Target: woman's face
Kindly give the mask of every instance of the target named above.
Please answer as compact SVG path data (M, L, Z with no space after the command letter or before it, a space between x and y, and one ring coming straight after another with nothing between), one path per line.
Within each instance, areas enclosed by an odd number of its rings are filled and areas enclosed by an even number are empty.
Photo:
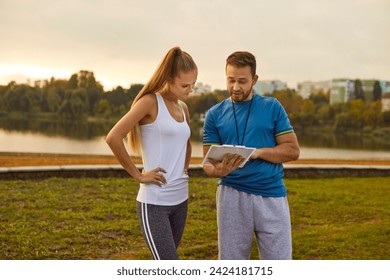
M198 73L197 69L196 69L186 72L179 72L179 75L175 77L169 88L171 93L181 100L186 100L191 92L192 92L196 82Z

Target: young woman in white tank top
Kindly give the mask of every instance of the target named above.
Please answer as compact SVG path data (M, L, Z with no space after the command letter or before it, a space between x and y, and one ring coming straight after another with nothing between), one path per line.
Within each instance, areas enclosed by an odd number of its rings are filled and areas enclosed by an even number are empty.
M178 259L177 248L183 233L187 214L188 196L188 170L191 154L191 150L188 108L184 102L192 91L197 78L197 67L190 55L176 46L168 52L150 80L142 89L136 97L129 112L114 126L106 137L106 141L119 162L129 174L140 183L140 188L137 198L137 210L143 234L154 259ZM132 149L141 152L144 170L140 172L130 158L122 141L129 133L129 143Z

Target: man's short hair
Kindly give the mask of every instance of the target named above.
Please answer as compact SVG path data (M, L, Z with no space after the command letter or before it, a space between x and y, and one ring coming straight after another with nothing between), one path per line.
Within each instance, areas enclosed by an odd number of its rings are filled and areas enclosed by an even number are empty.
M226 60L226 65L225 70L228 64L232 65L236 67L241 67L250 66L252 76L256 76L256 60L254 55L246 51L237 51L228 56Z

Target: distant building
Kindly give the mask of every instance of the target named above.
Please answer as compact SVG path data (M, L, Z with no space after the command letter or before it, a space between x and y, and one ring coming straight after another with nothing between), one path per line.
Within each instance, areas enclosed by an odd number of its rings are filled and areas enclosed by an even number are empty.
M382 111L390 111L390 91L382 95Z
M255 92L260 95L268 94L272 94L271 95L277 90L282 90L287 89L287 84L278 80L269 80L265 81L257 81L253 88L254 88Z
M331 83L330 100L330 104L333 104L339 102L346 102L350 100L354 99L354 81L353 81L349 79L333 79Z
M390 91L390 81L386 81L380 80L382 81L379 81L381 87L382 93L383 96L385 93L389 93Z
M370 102L374 100L374 85L376 80L366 80L354 79L356 80L348 79L333 79L332 82L331 92L330 99L330 104L333 104L337 102L346 102L353 99L362 98L366 102ZM382 96L383 98L383 93L390 92L390 82L378 80L381 87Z
M210 93L212 90L211 86L207 85L205 85L202 83L197 83L195 86L192 94L195 95L201 95L206 93Z
M306 81L297 84L297 91L299 95L300 95L305 99L309 98L310 95L313 94L321 92L325 93L331 90L332 85L332 81L320 81L318 82Z
M300 95L305 99L309 97L312 92L313 82L309 81L305 81L297 84L297 91L299 95Z

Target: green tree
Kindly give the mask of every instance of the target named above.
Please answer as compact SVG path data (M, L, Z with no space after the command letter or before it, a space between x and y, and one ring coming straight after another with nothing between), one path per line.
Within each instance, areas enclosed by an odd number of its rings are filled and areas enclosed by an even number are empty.
M302 101L301 107L301 111L300 109L301 114L310 115L314 115L316 110L316 107L314 102L312 101L314 100L306 99Z
M316 107L313 101L309 99L304 99L301 105L301 112L299 118L299 126L309 126L314 125L318 123L318 121L317 117L315 113L316 109Z
M372 128L379 127L383 124L383 114L381 111L382 106L381 101L374 101L376 102L371 102L367 104L363 114L365 126L374 127Z
M390 110L386 111L384 111L383 114L383 126L386 127L390 127Z
M294 90L287 89L285 90L275 91L272 96L277 99L281 103L289 117L291 122L294 126L300 126L302 121L300 116L301 114L301 105L303 101L303 100L302 96L295 92Z
M112 113L117 116L122 115L127 112L130 108L130 106L134 98L131 93L130 90L126 90L119 86L117 87L111 91L106 92L102 94L100 100L107 100L110 106L111 110Z
M70 90L70 89L65 92L65 98L61 105L59 109L60 114L65 117L68 118L79 118L85 115L88 111L89 106L87 92L85 88L79 88L74 90Z
M333 119L331 116L331 111L330 106L329 104L325 104L320 106L317 108L317 115L320 122L325 125L331 124L333 123Z
M130 100L131 104L132 103L136 96L140 91L143 87L145 85L141 84L132 84L129 90L128 91L129 96Z
M0 85L0 112L2 111L6 111L5 96L7 90L7 86L4 86Z
M301 106L303 100L302 96L301 96L293 90L287 89L285 90L276 91L273 93L273 97L277 98L278 100L283 106L289 116L296 116L300 114Z
M86 94L87 99L86 104L88 105L87 110L89 113L93 113L94 108L99 99L99 96L104 92L103 87L95 78L94 73L86 70L82 70L77 74L73 74L68 82L68 89L74 90L79 89L84 89Z
M363 89L363 85L361 80L357 79L356 81L355 79L354 86L355 89L354 94L356 99L360 99L364 101L365 101L365 94Z
M373 94L373 101L381 100L382 96L382 89L380 85L379 81L376 80L374 83Z
M320 92L310 94L309 99L313 101L317 107L319 107L323 105L328 105L330 102L330 93L328 92L326 93L322 91L318 91Z
M15 84L6 91L4 95L4 102L5 106L8 111L16 111L24 113L29 112L35 112L40 111L41 106L42 102L42 95L39 89L35 89L35 88L25 84L17 85Z
M70 89L76 89L78 86L78 75L76 74L72 74L74 75L71 75L70 79L69 79L67 88Z
M364 128L364 119L363 114L365 110L365 104L363 100L359 99L355 99L347 102L345 108L346 110L336 116L334 126L334 130L339 133L343 133L352 129L357 130Z
M51 112L57 112L62 102L62 99L56 88L50 88L46 94L46 101L48 109Z
M58 112L59 108L65 97L65 91L67 90L68 82L67 80L60 80L52 79L49 81L36 81L36 88L40 87L44 97L42 109L43 111L54 112Z
M95 110L96 114L104 116L108 116L112 114L111 108L110 104L107 99L101 99L97 104Z
M70 100L69 99L65 99L61 104L58 111L62 117L69 118L73 118L73 112L71 106Z

